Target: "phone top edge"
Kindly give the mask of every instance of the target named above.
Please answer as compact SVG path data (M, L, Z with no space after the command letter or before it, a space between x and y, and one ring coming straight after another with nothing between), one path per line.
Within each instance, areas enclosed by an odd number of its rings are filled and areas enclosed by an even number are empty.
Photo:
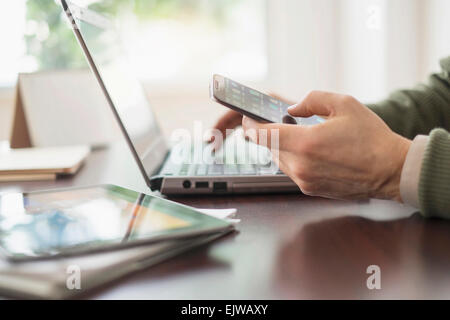
M225 101L223 97L222 97L217 93L221 92L220 90L216 90L215 85L215 81L219 79L222 80L228 79L231 80L231 79L225 77L217 74L213 74L209 89L210 93L210 98L214 101L232 110L242 114L243 115L251 118L254 120L260 122L273 123L275 122L265 118L264 118L233 105Z

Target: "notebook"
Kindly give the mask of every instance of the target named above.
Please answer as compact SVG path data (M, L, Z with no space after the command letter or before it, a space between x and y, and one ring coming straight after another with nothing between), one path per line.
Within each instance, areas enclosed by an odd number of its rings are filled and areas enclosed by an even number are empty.
M0 181L20 181L47 180L56 178L57 175L68 175L75 174L79 169L90 152L90 147L86 146L67 146L65 147L31 148L19 149L11 149L4 152L0 153Z

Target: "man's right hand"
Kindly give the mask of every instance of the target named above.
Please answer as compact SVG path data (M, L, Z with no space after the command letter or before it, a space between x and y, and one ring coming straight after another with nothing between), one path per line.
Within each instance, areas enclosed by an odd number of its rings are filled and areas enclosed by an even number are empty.
M242 124L242 114L233 110L229 110L221 117L219 119L214 126L212 130L220 132L223 138L216 141L214 140L215 135L211 133L206 140L206 142L213 143L213 150L219 150L221 147L224 140L227 136L227 129L234 129ZM273 98L280 100L290 105L296 104L295 103L276 94L270 93Z

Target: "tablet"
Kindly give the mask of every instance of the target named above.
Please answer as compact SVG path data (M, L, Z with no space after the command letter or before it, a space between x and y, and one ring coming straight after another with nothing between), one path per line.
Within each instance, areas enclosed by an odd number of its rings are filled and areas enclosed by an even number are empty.
M154 196L111 185L105 185L85 188L26 193L9 193L0 195L0 250L8 259L15 260L45 258L121 248L134 245L141 245L158 241L216 233L234 229L230 223L201 213L190 207Z

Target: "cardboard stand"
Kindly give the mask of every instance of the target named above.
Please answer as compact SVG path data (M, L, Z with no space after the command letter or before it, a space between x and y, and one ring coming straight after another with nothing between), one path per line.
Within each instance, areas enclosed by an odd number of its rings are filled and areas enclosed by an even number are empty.
M102 147L122 137L117 122L116 122L103 94L91 73L85 69L75 71L62 71L42 72L26 74L19 74L16 90L16 98L12 129L10 137L10 148L47 147L78 145L88 145L92 147Z
M17 148L27 148L32 147L32 144L26 120L24 108L23 108L19 82L18 83L16 89L16 94L13 119L11 134L10 139L10 147L14 149Z

